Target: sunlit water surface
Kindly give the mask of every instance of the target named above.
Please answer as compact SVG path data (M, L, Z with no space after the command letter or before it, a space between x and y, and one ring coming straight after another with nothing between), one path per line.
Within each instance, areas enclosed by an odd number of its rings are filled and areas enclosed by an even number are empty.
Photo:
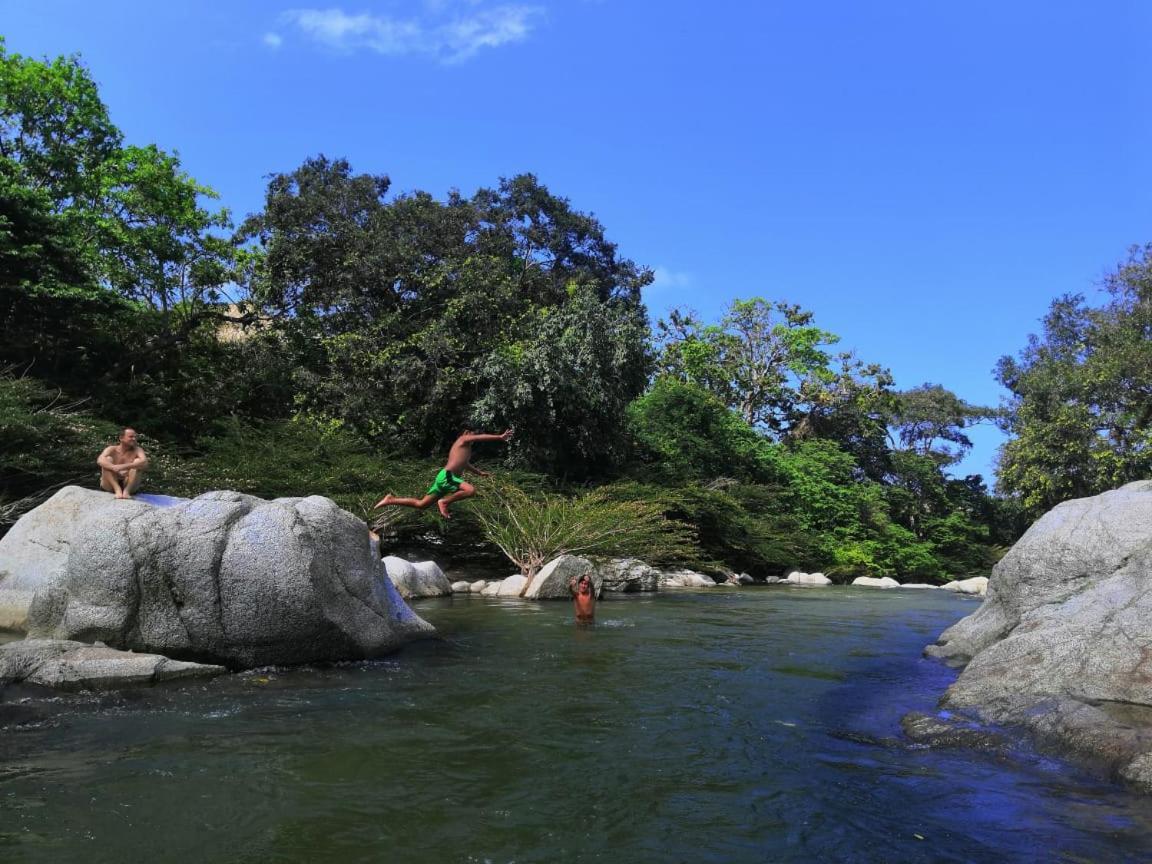
M7 862L537 862L1112 862L1152 860L1152 804L1023 746L1007 757L918 748L902 740L898 718L910 709L930 710L955 673L920 654L942 629L976 608L974 601L938 591L883 591L864 589L719 588L603 601L595 628L577 629L567 603L538 604L465 597L420 602L416 607L444 636L382 661L321 668L259 670L212 681L111 694L58 696L8 690L0 704L0 861Z

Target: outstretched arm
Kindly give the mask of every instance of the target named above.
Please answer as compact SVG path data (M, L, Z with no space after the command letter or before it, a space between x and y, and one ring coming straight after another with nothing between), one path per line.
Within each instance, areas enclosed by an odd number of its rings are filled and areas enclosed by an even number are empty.
M490 434L486 433L478 434L465 435L458 439L465 442L488 441L508 441L514 436L514 429L506 429L503 433L497 434Z

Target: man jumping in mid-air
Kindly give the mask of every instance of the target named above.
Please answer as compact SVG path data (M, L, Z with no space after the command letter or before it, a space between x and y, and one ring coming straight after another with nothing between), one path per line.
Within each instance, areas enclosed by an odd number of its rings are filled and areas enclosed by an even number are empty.
M450 519L448 508L451 503L475 495L475 487L460 476L467 470L481 476L489 476L489 472L481 470L471 464L472 444L478 441L509 441L513 436L513 430L509 429L500 434L475 434L468 429L458 437L451 447L445 467L439 471L433 484L422 498L401 498L388 494L375 504L373 509L391 505L412 507L423 511L436 500L440 514L446 519Z

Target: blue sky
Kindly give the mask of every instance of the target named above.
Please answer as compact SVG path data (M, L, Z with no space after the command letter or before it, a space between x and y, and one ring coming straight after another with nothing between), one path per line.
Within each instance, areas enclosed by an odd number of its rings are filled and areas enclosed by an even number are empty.
M940 382L970 401L995 405L1002 395L990 372L998 356L1019 351L1054 297L1073 291L1095 296L1098 281L1134 244L1152 241L1152 110L1152 4L1141 2L937 2L870 0L759 3L597 0L528 3L455 0L330 5L301 2L0 2L0 29L11 51L40 57L78 52L90 67L113 117L131 142L178 150L190 175L220 191L222 200L239 217L260 207L267 173L291 170L313 153L347 157L358 171L389 174L395 191L470 192L516 173L534 172L549 188L600 219L624 255L657 271L646 298L654 318L679 304L714 320L732 298L760 296L801 304L863 360L888 365L901 388ZM990 474L1000 433L986 428L960 470Z

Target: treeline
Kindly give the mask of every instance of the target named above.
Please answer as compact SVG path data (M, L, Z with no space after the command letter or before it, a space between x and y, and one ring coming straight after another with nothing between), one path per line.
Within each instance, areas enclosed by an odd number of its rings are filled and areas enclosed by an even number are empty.
M530 510L564 520L570 535L604 533L601 550L763 575L792 567L818 568L842 578L865 574L939 580L984 571L1019 533L1030 511L1087 481L1036 492L1026 485L1032 451L1048 453L1027 424L1069 395L1040 393L1054 361L1038 342L1021 361L1004 361L1000 376L1018 397L1004 421L1021 436L1005 452L1008 497L992 497L979 476L955 478L949 472L971 446L965 428L1000 415L932 384L899 393L886 370L835 350L836 340L798 306L756 298L735 302L717 323L675 309L653 327L640 295L652 272L621 256L599 222L525 174L467 196L393 192L387 176L356 173L346 161L319 156L269 179L263 209L238 222L214 205L215 193L186 175L176 155L123 141L86 68L74 57L43 62L6 52L0 42L0 437L0 518L9 521L61 483L94 481L93 459L121 423L135 426L153 457L149 489L185 495L226 487L264 496L324 494L372 521L371 503L387 490L410 494L426 487L448 444L463 428L517 429L512 447L477 457L502 462L497 479L449 525L407 510L375 523L391 544L437 543L446 554L492 555L509 542L500 513ZM609 531L614 520L649 526L648 534ZM1092 483L1123 474L1111 463ZM1147 429L1143 415L1129 418L1133 430Z

